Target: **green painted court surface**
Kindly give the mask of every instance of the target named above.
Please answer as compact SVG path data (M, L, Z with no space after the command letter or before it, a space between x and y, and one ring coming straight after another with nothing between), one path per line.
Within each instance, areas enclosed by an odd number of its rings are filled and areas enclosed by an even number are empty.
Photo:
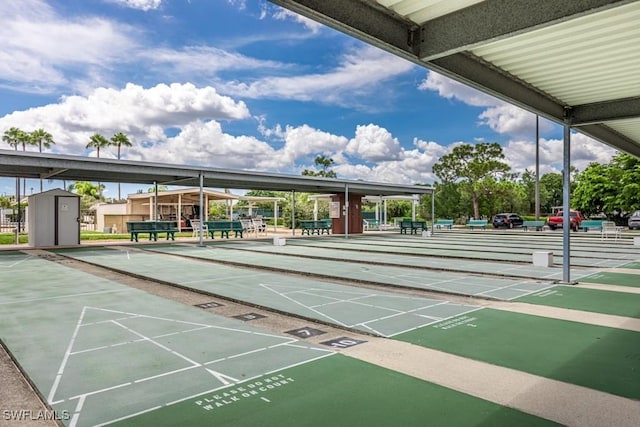
M532 426L555 425L549 421L426 382L340 355L336 355L308 364L273 373L263 378L210 393L114 424L120 426L255 426L266 425L284 427L317 426L422 426L426 425L441 426Z
M543 425L548 421L342 355L335 354L330 346L310 344L285 332L273 333L240 321L165 299L65 265L19 252L0 252L0 337L56 412L69 413L68 426L115 424L138 426L161 425L276 425L289 426L362 425ZM640 295L554 284L561 276L561 267L533 268L530 251L551 248L559 260L559 237L552 233L450 233L429 237L391 235L382 237L287 239L287 247L274 247L270 242L217 240L202 247L193 244L141 245L129 249L88 247L54 252L130 274L322 322L400 340L633 399L640 399L640 333L483 308L474 300L452 303L446 293L482 296L640 319ZM636 287L635 274L603 271L602 267L640 268L640 247L573 234L572 241L573 280ZM441 298L419 297L398 292L397 286L444 291ZM383 285L374 289L354 285L361 280Z
M596 274L581 278L580 281L587 283L596 283L623 286L636 287L640 287L640 274L632 274L613 272L601 272Z
M70 257L124 271L229 298L246 301L256 305L295 314L300 316L383 336L390 336L446 318L475 310L477 306L403 295L294 276L289 276L267 271L260 271L141 251L126 251L110 249L57 250ZM183 247L180 251L196 251L202 253L216 253L203 248Z
M263 331L244 322L214 315L197 308L184 305L38 258L22 255L8 256L0 256L1 269L11 274L1 276L0 286L0 336L54 410L70 415L69 424L78 426L105 423L191 396L198 395L237 382L262 376L266 373L331 355L330 349L311 346L290 336L281 336Z
M572 286L556 286L556 287L517 299L520 302L558 307L579 310L636 318L640 318L640 294L635 294L594 289L581 288Z
M214 245L203 248L195 246L171 246L153 247L154 251L218 261L230 261L248 267L261 267L271 269L277 268L281 270L337 279L347 279L383 285L432 290L448 293L477 296L500 299L512 299L550 287L552 281L540 281L517 278L487 277L477 275L438 271L426 272L412 268L410 264L403 265L401 258L396 266L343 262L338 262L321 259L310 261L291 256L285 256L260 252L253 252L229 249L221 249Z
M640 333L622 330L490 309L485 309L396 336L397 339L506 367L634 399L640 399Z

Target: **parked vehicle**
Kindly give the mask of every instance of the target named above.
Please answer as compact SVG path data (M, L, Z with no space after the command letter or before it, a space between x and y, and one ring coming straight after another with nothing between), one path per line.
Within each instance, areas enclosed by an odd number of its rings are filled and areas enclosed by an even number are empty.
M492 223L494 228L498 228L502 227L507 228L521 227L524 221L522 217L515 213L502 213L494 215Z
M628 228L631 229L640 229L640 210L636 210L628 219Z
M582 221L586 219L580 211L572 210L570 212L570 228L574 231L578 231ZM562 228L563 226L563 211L559 211L553 216L548 217L547 224L552 231L559 227Z

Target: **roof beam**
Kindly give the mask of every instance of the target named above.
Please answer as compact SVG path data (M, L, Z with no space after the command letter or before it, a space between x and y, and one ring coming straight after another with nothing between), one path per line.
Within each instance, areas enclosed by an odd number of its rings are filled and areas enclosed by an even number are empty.
M552 98L521 81L494 68L489 64L484 63L481 59L468 54L459 53L454 55L434 60L426 64L428 68L435 70L442 74L503 100L557 122L563 122L565 106Z
M632 97L623 99L573 106L571 110L571 122L573 126L581 126L600 123L613 120L621 120L640 117L640 97Z
M307 17L313 20L360 39L372 45L380 47L397 55L413 61L417 61L417 56L412 46L416 44L413 40L414 35L418 35L418 25L395 15L373 2L365 1L347 1L307 0L270 0L271 2Z
M576 128L579 132L597 140L601 141L617 150L619 150L640 158L640 145L630 139L608 127L603 125L585 125Z
M59 174L66 172L69 169L55 169L51 170L47 173L43 173L39 176L43 179L48 179Z
M625 4L632 0L591 0L569 1L547 0L525 1L501 0L487 0L426 22L420 28L420 37L416 47L419 56L424 62L472 49L477 46L562 22L582 16Z

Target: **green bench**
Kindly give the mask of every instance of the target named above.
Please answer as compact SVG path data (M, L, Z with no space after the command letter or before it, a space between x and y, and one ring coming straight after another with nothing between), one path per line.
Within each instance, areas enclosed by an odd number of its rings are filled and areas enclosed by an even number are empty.
M332 219L323 219L321 220L300 220L299 222L301 230L301 235L311 235L315 234L320 235L326 233L331 235L332 225Z
M407 234L408 229L410 232L410 234L416 234L420 231L427 231L427 226L425 221L420 221L402 220L400 223L400 234Z
M178 231L176 222L168 221L127 221L127 231L131 234L130 241L139 242L139 234L149 234L149 240L157 241L159 233L166 233L166 239L175 240L175 232Z
M583 230L586 232L591 229L597 230L601 232L602 230L602 225L603 221L601 220L583 220L578 228Z
M454 222L454 220L450 219L437 219L434 225L436 229L446 228L447 229L451 230Z
M234 231L234 237L238 237L243 238L244 227L241 221L205 221L203 224L207 226L207 230L211 238L213 239L216 231L220 232L220 238L229 238L229 233Z
M487 225L488 221L486 220L478 220L472 219L467 222L466 226L471 229L480 228L484 230L486 230Z
M535 228L536 231L542 231L542 230L545 225L545 221L537 220L524 220L523 223L522 227L524 231L528 231L530 227L531 228Z

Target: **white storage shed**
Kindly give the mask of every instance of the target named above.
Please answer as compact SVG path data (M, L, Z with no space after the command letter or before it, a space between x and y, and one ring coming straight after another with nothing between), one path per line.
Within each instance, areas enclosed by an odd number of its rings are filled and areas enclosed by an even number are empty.
M35 247L56 246L72 246L80 244L80 197L73 193L58 188L35 194L28 197L29 214L28 223L28 234L29 246Z

